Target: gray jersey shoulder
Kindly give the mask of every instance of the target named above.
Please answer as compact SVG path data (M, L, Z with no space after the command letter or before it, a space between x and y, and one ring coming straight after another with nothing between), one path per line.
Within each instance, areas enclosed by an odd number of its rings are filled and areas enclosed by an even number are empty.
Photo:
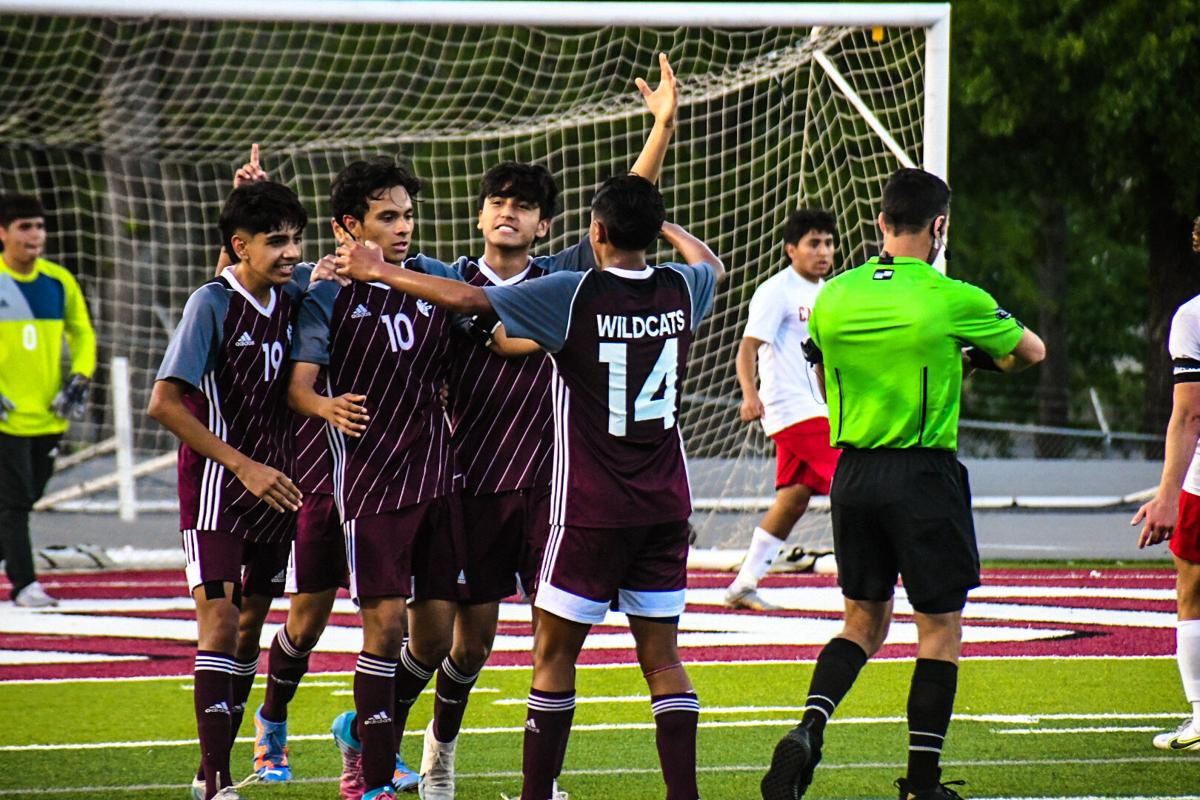
M225 319L229 308L232 290L221 282L213 281L202 286L191 295L185 305L181 319L173 334L155 380L178 379L196 387L200 385L202 378L216 366Z
M533 340L550 353L558 352L565 342L573 300L579 288L591 270L583 272L563 271L508 286L489 286L483 288L493 308L505 326L507 335Z

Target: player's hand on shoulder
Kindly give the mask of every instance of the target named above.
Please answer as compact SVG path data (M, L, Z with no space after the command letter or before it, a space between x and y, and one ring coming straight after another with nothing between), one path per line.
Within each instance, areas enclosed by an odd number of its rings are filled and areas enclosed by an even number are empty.
M655 89L651 90L646 80L640 77L635 79L635 83L655 120L669 127L674 127L678 105L678 89L676 77L665 53L658 53L658 60L660 71L660 80L658 85Z
M1138 542L1139 549L1158 544L1169 539L1173 533L1178 517L1179 512L1177 496L1160 497L1157 495L1136 512L1130 523L1133 526L1144 523L1139 535Z
M267 174L261 167L259 156L259 145L252 143L250 159L235 172L233 184L235 189L244 184L265 181L269 179Z
M315 264L310 279L310 284L321 281L335 281L341 286L348 286L352 281L352 279L338 274L334 255L325 255Z
M235 473L241 483L253 494L264 501L274 510L280 512L294 512L299 510L302 498L302 494L289 478L280 471L258 462L248 459Z
M750 422L762 418L765 412L765 409L761 399L756 396L752 397L744 398L740 407L740 417L743 422Z
M363 404L366 400L366 396L346 393L336 397L326 398L321 410L321 416L329 423L346 435L357 438L365 431L370 418L366 408Z
M335 258L336 274L349 279L361 281L371 281L378 280L385 264L382 256L382 252L374 242L361 243L354 241L344 241L339 245Z

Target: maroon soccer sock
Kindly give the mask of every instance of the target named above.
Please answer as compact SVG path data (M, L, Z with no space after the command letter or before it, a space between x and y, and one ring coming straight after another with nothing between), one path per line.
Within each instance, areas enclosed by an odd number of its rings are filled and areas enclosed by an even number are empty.
M458 736L467 705L469 695L480 673L466 675L460 670L451 657L447 656L438 668L437 673L433 720L433 730L436 741L446 743L451 742Z
M365 787L369 790L390 784L394 770L396 748L393 727L392 711L394 700L396 662L362 651L359 656L356 667L353 690L357 717L357 734L362 746L362 767Z
M235 662L232 656L212 651L197 651L194 669L194 705L206 784L206 797L212 797L220 788L231 783L229 764L230 747L232 739L230 711L232 691L232 676Z
M303 650L295 646L287 635L286 626L282 626L278 631L272 642L268 659L268 672L266 692L261 714L264 719L273 722L282 722L287 720L288 705L294 697L300 682L307 671L311 649Z
M527 719L525 725L523 753L523 785L520 800L547 800L551 795L555 778L561 769L563 755L569 735L575 707L575 692L545 692L531 688L528 701Z
M939 763L945 737L951 720L957 684L957 664L945 661L918 658L911 681L907 710L909 728L908 779L915 790L931 789L938 784L940 776Z
M694 692L651 696L651 705L656 727L656 743L663 775L667 788L667 800L695 800L699 797L696 778L696 750L698 719L700 707L699 700Z
M415 658L406 644L402 650L399 664L396 671L395 690L394 719L395 752L399 753L408 716L410 709L434 675L435 667L426 665Z
M231 684L232 688L230 712L231 716L231 727L230 742L231 748L235 741L239 732L245 712L246 705L251 692L258 665L258 654L256 653L253 659L244 662L235 660Z

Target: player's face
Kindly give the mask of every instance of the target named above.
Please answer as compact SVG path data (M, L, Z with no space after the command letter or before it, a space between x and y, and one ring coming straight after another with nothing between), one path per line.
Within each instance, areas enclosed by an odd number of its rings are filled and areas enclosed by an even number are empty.
M376 198L370 199L368 211L360 224L354 220L360 230L350 229L361 241L369 241L378 245L386 261L397 264L402 263L408 253L415 224L414 207L410 195L403 186L395 186L383 192Z
M493 195L486 198L478 216L478 227L483 233L485 241L491 246L508 250L521 249L528 250L536 240L548 232L550 219L541 219L541 210L537 203L514 197L502 197Z
M786 244L785 249L793 267L801 276L811 280L816 280L827 276L831 270L836 249L833 234L813 230L808 232L795 244Z
M235 234L234 243L241 261L238 268L246 279L243 283L253 283L259 286L282 285L291 280L295 265L300 261L301 253L300 248L302 233L299 229L289 229L251 235L241 230Z
M0 243L3 243L5 260L28 263L41 256L44 250L46 239L45 221L41 216L32 218L18 218L13 220L6 226L0 226Z

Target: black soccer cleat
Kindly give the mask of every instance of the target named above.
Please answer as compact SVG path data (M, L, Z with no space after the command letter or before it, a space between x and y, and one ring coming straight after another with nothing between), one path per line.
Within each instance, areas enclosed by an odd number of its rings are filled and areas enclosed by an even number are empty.
M820 743L807 725L801 723L786 734L779 742L775 748L770 768L762 780L760 786L763 800L800 800L811 783L815 768L821 760Z
M962 780L939 783L930 788L918 790L905 778L898 778L894 784L899 789L899 800L964 800L951 786L960 786L966 783Z

